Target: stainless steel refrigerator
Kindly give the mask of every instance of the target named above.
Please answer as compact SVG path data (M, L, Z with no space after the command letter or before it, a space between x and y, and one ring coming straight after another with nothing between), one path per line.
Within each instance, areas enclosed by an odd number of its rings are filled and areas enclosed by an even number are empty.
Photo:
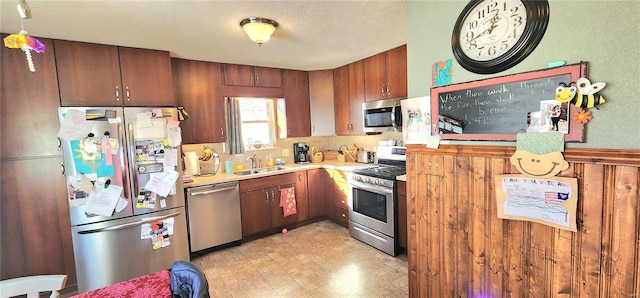
M176 108L63 107L59 109L61 147L64 154L64 172L67 180L68 196L72 229L72 237L79 292L84 292L168 268L177 260L189 261L189 254L184 195L182 186L180 140ZM96 194L106 190L118 190L122 188L115 207L111 209L112 200L101 201ZM102 208L100 212L94 211L96 205Z

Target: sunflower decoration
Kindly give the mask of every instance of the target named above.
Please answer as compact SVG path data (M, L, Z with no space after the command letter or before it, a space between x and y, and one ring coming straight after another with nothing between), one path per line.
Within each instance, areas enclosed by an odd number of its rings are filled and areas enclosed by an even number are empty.
M585 109L583 109L578 112L578 113L574 115L573 119L579 123L586 124L592 119L591 112Z

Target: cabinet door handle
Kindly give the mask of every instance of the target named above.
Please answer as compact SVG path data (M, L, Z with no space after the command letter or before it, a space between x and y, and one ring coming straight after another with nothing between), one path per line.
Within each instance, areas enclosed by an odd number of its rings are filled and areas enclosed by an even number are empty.
M126 88L126 94L127 100L129 103L130 99L130 93L128 85Z
M253 75L255 76L255 85L257 86L259 83L259 78L258 74Z
M221 135L223 141L225 137L224 133L224 129L222 128L220 128L220 131Z
M255 85L254 82L254 75L252 72L250 75L250 83L251 85Z
M390 96L390 86L388 83L386 87L387 91L386 89L387 93L387 96Z
M275 195L273 190L271 190L272 201L276 200L275 199Z
M60 151L61 151L61 140L58 136L57 141L57 150Z
M62 161L60 164L60 168L62 176L65 176L65 169L64 164Z
M346 215L343 213L340 215L344 218L346 218Z
M269 201L269 195L268 191L265 190L265 195L267 204Z
M343 200L341 200L341 204L345 205L347 203Z
M119 88L117 85L115 88L115 93L116 99L117 101L121 100L119 98Z
M385 96L385 85L383 84L381 88L381 92L382 96Z

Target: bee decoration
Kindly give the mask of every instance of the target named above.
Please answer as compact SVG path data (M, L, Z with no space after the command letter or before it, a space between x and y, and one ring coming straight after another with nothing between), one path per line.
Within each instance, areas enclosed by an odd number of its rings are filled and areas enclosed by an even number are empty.
M576 83L571 82L568 86L564 81L559 84L560 86L556 88L555 99L560 102L563 103L569 102L580 108L585 109L594 108L599 109L598 105L605 103L604 97L596 93L601 90L606 86L606 83L601 82L592 84L587 78L579 78Z

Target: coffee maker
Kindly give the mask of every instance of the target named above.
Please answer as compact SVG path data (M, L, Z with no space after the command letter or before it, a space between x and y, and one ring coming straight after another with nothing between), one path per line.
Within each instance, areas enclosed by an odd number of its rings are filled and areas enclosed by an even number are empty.
M294 143L293 146L294 162L298 164L308 163L310 162L309 151L309 145L306 143Z

